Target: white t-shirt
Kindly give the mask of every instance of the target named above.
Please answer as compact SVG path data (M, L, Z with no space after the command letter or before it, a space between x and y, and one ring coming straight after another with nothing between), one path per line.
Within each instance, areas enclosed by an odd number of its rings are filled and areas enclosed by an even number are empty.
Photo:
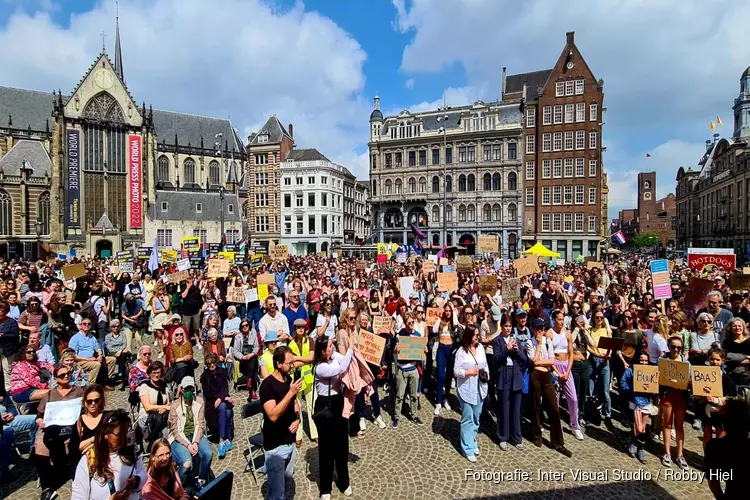
M335 315L331 315L329 323L327 328L323 334L330 339L336 340L336 333L338 325L338 319ZM313 332L311 336L312 339L316 339L318 335L317 327L321 327L326 323L326 318L323 314L319 314L317 318L316 323L316 328Z
M96 478L91 478L88 465L88 458L85 454L80 460L76 469L75 476L72 486L71 500L108 500L111 495L109 485L105 482L101 482ZM147 474L142 461L137 457L133 465L125 465L117 454L110 454L110 466L114 476L113 483L116 491L124 490L127 479L131 474L140 478L138 486L128 496L128 500L135 500L141 498L140 490L147 481Z
M647 337L649 361L650 363L654 364L658 363L658 359L663 356L663 353L668 352L668 346L666 340L659 334L650 329L649 329L644 332Z

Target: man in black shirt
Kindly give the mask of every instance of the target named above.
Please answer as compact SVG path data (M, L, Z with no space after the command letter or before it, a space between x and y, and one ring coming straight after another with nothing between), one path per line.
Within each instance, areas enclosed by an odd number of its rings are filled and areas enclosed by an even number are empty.
M296 457L296 431L300 424L300 408L296 398L302 384L302 378L298 377L296 381L290 382L289 373L292 367L294 357L292 351L286 346L279 346L274 350L273 357L274 371L262 383L259 390L259 395L264 417L263 428L264 450L266 470L267 496L269 500L286 499L286 480L292 480Z
M201 311L203 304L203 300L197 279L191 279L181 284L182 290L181 294L182 300L182 324L187 328L188 336L192 335L195 340L196 346L200 347Z

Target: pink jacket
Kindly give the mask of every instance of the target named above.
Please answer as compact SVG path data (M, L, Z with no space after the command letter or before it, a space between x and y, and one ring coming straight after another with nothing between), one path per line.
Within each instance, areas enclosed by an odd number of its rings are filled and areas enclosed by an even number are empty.
M353 412L355 400L360 391L364 389L367 395L373 394L372 384L375 379L366 362L359 352L354 352L352 361L342 379L345 385L343 418L349 418Z
M20 393L30 389L49 389L48 383L42 383L40 377L41 369L45 367L52 375L54 368L50 363L39 361L32 363L25 361L17 361L13 363L11 373L11 394L15 396Z

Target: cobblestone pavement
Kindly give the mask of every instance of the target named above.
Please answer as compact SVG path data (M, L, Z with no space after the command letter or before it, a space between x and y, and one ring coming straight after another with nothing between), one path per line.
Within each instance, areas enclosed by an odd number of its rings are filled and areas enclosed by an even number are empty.
M494 422L483 419L479 439L481 453L476 464L469 463L458 451L460 413L444 410L440 417L433 417L433 406L422 397L421 409L417 413L425 423L422 427L402 418L398 430L390 428L390 416L383 414L388 427L382 431L370 422L363 438L352 438L350 442L350 471L354 497L360 499L436 499L441 498L470 499L504 497L535 498L617 499L688 498L695 500L711 497L706 483L694 478L681 480L679 467L672 465L670 477L659 461L663 452L661 443L649 445L646 465L642 465L623 451L628 435L620 425L613 434L604 427L588 427L584 441L576 441L564 422L566 444L574 455L569 459L545 447L539 449L524 439L525 450L503 452L490 440ZM262 498L265 493L263 476L259 476L259 485L255 484L251 473L244 473L246 463L243 454L248 433L258 432L261 417L257 416L250 422L243 422L235 412L235 447L224 460L218 460L214 454L213 470L217 474L230 469L235 475L233 498L251 499ZM317 499L318 456L313 443L306 440L297 458L293 487L287 498ZM33 467L20 460L14 468L20 479L0 489L0 497L15 500L38 499L40 495ZM690 465L689 473L697 475L702 468L702 449L699 432L686 425L685 457ZM108 407L128 408L125 391L107 393ZM472 475L472 471L479 473L516 473L516 477L497 481ZM589 473L608 473L608 477L578 478L572 474L578 470ZM70 499L70 482L59 492L62 499ZM548 471L559 474L547 480L540 478L539 473ZM333 498L345 498L334 486ZM237 394L237 401L244 400L246 395Z

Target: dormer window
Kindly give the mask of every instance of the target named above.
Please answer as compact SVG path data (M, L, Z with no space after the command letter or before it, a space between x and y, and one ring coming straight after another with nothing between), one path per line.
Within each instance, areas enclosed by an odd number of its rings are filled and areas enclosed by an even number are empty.
M268 143L269 138L268 134L263 133L258 136L258 143Z
M202 203L196 203L196 213L202 213Z
M168 202L164 201L162 201L161 204L161 211L163 212L167 212L168 210Z
M227 207L227 213L230 214L234 214L234 208L233 204L228 204Z

